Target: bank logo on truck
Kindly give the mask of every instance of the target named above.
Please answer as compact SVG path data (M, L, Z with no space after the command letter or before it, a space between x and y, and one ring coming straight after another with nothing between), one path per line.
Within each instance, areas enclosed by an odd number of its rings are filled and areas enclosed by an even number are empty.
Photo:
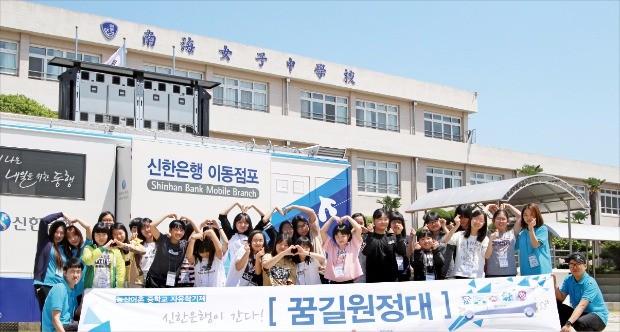
M10 227L11 221L10 217L7 213L3 212L0 212L0 231L4 231Z

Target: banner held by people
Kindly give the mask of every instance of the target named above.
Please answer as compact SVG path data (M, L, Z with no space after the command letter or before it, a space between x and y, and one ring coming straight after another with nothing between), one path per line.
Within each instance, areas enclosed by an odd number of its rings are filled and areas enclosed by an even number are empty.
M227 331L352 331L386 330L393 331L431 330L442 331L518 331L557 330L559 324L551 275L485 279L435 281L431 283L409 282L404 285L391 283L297 286L293 292L286 287L193 288L143 289L91 289L85 293L79 331L121 331L132 325L135 331L167 331L171 330L198 331L208 330Z

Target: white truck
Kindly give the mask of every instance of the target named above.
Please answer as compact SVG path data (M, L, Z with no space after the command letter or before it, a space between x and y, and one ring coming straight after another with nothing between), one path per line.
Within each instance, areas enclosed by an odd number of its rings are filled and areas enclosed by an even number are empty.
M93 225L100 212L109 210L115 213L117 221L127 224L134 217L158 218L169 213L178 213L198 221L208 218L216 219L219 211L237 201L262 207L265 211L275 206L302 205L313 207L322 223L332 215L350 214L350 165L346 159L316 156L319 147L300 149L257 145L251 142L228 141L175 133L166 133L105 125L0 114L0 323L39 321L40 317L32 286L32 275L39 218L55 212L63 212L72 218L79 218ZM271 220L276 228L284 218L276 213ZM252 219L258 221L258 215L251 215Z

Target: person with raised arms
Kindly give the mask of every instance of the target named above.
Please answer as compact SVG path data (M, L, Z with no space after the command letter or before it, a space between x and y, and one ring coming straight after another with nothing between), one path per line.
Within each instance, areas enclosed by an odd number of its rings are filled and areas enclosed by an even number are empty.
M185 251L187 247L187 241L183 240L185 232L185 223L177 218L177 214L171 213L154 222L150 223L150 231L156 243L156 253L146 278L146 288L166 288L175 287L177 278L185 255ZM156 227L169 217L173 219L169 224L169 230L170 236L162 235Z
M363 274L362 268L359 259L359 254L362 244L362 226L355 220L347 215L341 218L333 215L323 226L320 232L323 244L323 248L328 257L326 264L325 274L325 278L328 279L330 284L337 284L352 283ZM334 221L337 223L329 237L328 232Z

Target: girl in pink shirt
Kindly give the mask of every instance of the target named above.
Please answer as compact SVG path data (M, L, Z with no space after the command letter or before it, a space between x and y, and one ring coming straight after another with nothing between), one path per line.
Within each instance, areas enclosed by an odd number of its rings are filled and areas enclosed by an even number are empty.
M329 280L331 284L351 283L363 274L359 260L359 254L362 242L362 235L361 226L349 216L340 217L332 216L324 225L321 229L320 233L327 258L325 274L325 278ZM338 222L332 231L332 235L330 238L327 233L334 221ZM343 223L348 220L348 224Z

